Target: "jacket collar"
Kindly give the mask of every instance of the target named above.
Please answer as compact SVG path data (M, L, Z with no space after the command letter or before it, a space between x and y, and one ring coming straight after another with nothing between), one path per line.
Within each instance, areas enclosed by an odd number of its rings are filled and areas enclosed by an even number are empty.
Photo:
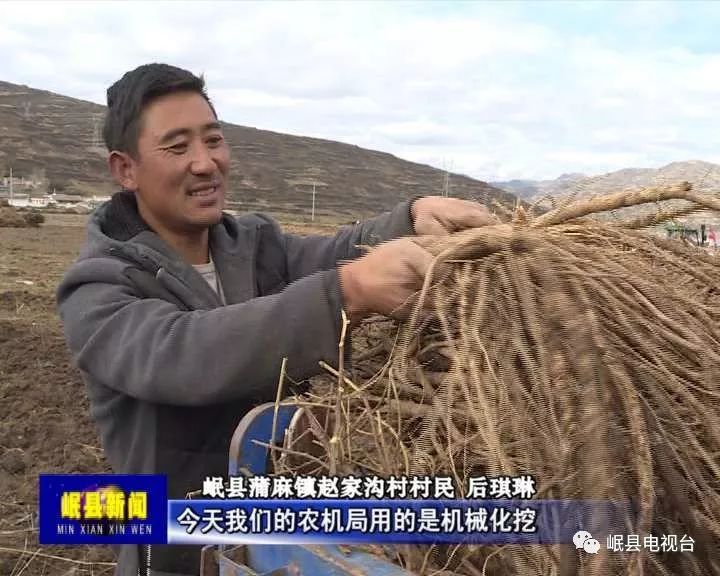
M156 274L162 269L186 285L206 303L215 307L221 305L219 297L196 270L188 263L147 224L140 216L134 194L128 191L115 192L110 200L98 208L89 225L89 243L104 252L119 254ZM248 272L253 270L254 248L257 228L239 225L235 219L224 213L221 222L212 226L209 231L209 243L217 273L222 283L226 302L230 304L244 301L254 296L254 278L248 278Z

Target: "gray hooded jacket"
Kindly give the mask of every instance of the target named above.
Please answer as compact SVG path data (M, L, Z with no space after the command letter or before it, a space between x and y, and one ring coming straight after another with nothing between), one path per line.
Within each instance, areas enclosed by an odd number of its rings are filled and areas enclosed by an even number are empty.
M360 256L358 247L413 234L409 200L398 205L394 210L358 225L343 228L333 237L300 237L283 233L270 217L253 213L236 219L227 215L210 230L210 247L226 301L226 306L199 273L142 222L132 192L118 192L91 216L85 247L58 287L57 298L67 342L83 378L108 459L116 473L167 473L169 498L184 498L187 493L201 488L205 476L226 476L229 441L238 422L253 405L274 399L282 358L287 357L288 376L298 382L318 373L320 360L337 365L342 302L336 267L339 262ZM198 574L200 549L195 546L153 546L150 555L145 547L122 546L116 575L150 574Z

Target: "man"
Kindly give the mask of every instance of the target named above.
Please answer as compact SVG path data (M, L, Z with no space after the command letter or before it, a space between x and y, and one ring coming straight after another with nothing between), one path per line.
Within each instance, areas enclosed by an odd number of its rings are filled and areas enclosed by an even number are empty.
M343 308L354 322L373 312L391 314L420 288L432 256L405 235L439 234L494 221L485 208L473 203L431 196L404 203L377 218L341 230L334 238L286 236L269 216L250 214L235 220L222 212L228 184L229 149L202 80L184 69L150 63L127 73L108 90L104 135L111 174L122 189L89 218L87 243L59 286L57 297L67 341L86 384L93 417L99 426L104 448L115 473L167 473L169 497L180 498L202 486L203 477L226 474L229 443L236 424L253 405L274 399L281 358L288 357L288 375L299 381L319 372L319 360L336 363ZM123 546L116 574L198 574L199 547ZM392 239L365 256L355 247Z

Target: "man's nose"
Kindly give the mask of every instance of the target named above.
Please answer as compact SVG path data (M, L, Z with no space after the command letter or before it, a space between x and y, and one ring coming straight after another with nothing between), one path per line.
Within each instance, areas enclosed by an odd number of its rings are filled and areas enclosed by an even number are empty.
M202 143L200 143L193 147L190 168L192 173L198 175L211 173L215 171L215 163L211 154L211 151Z

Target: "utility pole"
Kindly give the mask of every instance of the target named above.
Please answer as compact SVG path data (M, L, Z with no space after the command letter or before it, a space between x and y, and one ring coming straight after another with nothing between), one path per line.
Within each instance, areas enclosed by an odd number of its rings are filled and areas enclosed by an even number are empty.
M12 204L13 196L13 171L11 166L10 169L10 185L9 189L10 195L10 201Z
M444 183L443 195L444 197L448 197L449 183L449 174L447 170L446 169Z
M315 207L316 185L316 184L317 183L313 182L312 201L312 206L311 219L314 223Z
M452 166L452 162L449 166L446 160L447 159L443 159L443 167L445 172L444 176L443 193L444 198L449 196L450 180L450 173L449 171Z

